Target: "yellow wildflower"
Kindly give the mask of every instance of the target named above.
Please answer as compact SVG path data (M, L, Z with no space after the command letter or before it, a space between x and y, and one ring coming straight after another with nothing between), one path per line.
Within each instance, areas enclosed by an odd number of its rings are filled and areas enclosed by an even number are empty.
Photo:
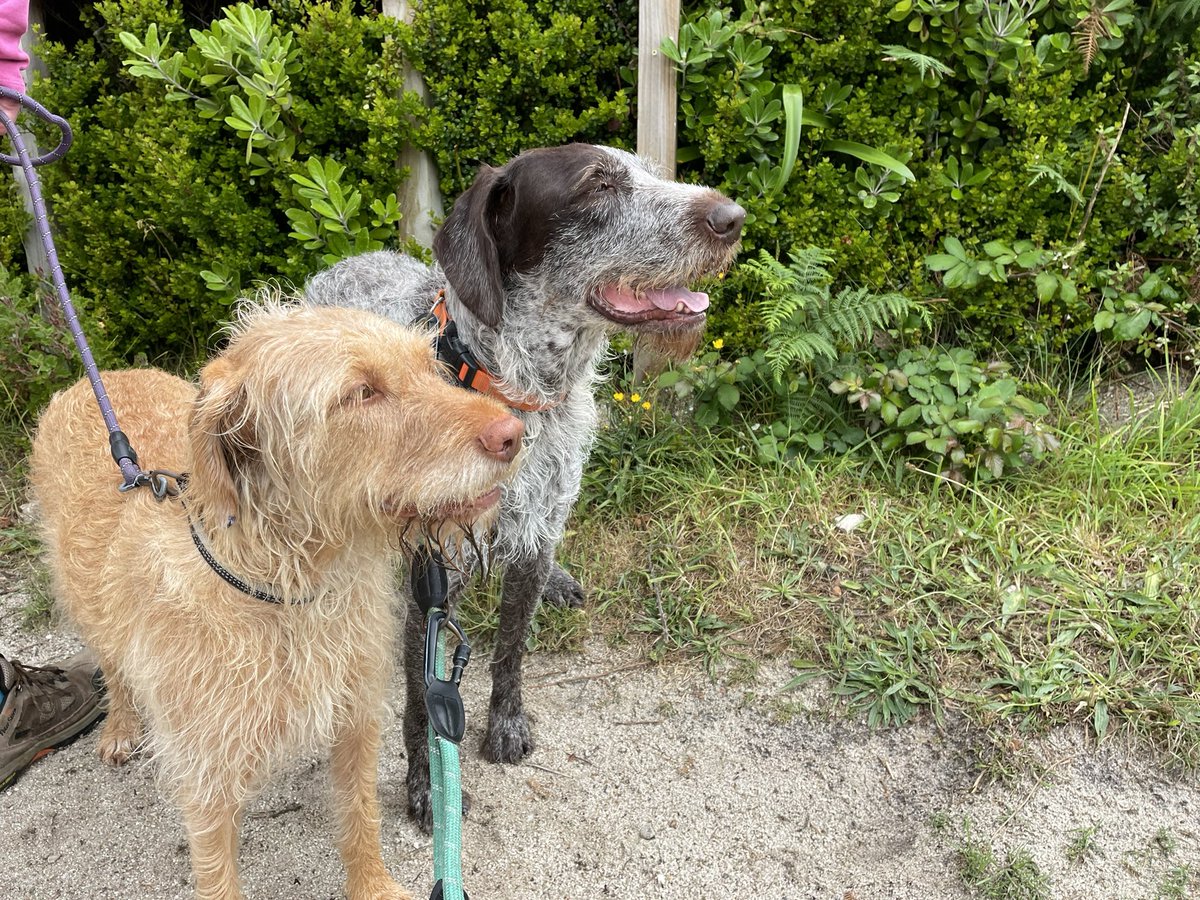
M625 396L623 392L615 392L613 395L613 400L617 402L621 402L625 400Z
M717 338L712 343L713 348L719 350L723 348L724 342L722 338Z
M643 409L647 411L651 409L651 403L648 401L644 401L641 405Z
M631 403L638 403L641 399L640 393L632 393L629 398Z

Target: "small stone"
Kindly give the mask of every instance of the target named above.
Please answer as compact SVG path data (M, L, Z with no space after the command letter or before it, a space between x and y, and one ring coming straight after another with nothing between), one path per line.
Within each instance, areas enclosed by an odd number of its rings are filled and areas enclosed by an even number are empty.
M835 527L845 532L849 532L854 530L866 521L866 516L859 513L848 513L837 518L834 522Z
M648 825L644 825L639 830L639 834L641 838L648 841L656 839L656 833L652 826Z

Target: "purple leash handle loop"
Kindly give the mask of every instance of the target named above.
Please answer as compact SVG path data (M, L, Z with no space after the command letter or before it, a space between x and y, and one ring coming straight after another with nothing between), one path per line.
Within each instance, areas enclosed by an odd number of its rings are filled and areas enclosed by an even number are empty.
M58 128L61 134L60 142L53 150L30 160L30 166L39 166L56 161L64 156L73 142L73 134L68 122L64 119L51 113L35 100L10 88L0 86L0 97L15 100L40 118ZM17 156L0 154L0 161L11 166L24 165L23 161ZM9 134L14 134L12 123L0 109L0 120Z
M123 476L122 491L131 489L144 481L145 477L137 465L136 455L118 424L94 359L67 290L62 270L50 231L46 209L35 167L61 158L70 146L72 138L70 127L65 120L50 113L36 101L12 89L0 86L0 97L13 99L46 121L60 128L63 138L54 150L35 159L31 158L14 122L0 109L0 121L16 151L16 157L0 154L0 160L11 165L20 165L26 177L37 226L47 257L56 294L79 352L109 434L110 448Z

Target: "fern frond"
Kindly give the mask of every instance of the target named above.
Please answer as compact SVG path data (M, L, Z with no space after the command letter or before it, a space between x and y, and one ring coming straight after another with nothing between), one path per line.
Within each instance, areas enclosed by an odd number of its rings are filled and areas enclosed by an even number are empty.
M790 264L786 267L765 251L741 264L758 279L763 288L763 295L757 304L766 333L766 355L775 377L780 378L789 368L810 366L819 359L835 360L840 349L861 346L871 341L877 332L905 319L914 308L927 323L929 314L900 293L875 294L865 287L848 287L831 296L830 256L823 248L794 248L790 253Z
M785 266L764 250L760 252L758 259L748 260L742 265L758 278L763 287L763 296L758 305L760 316L768 332L774 331L812 305L823 301L830 278L825 267L829 260L829 255L817 247L792 252L792 266Z
M804 332L793 332L782 339L770 341L766 351L766 356L771 365L773 376L779 380L791 367L797 364L807 366L820 357L830 360L837 359L837 349L828 339L819 334Z
M1075 203L1082 203L1082 198L1079 189L1068 181L1062 173L1050 166L1043 164L1029 164L1027 170L1034 176L1029 183L1031 187L1044 177L1053 183L1057 191L1066 195Z
M789 253L791 262L788 268L793 277L796 290L804 290L826 288L832 280L826 267L833 261L831 256L824 248L814 247L804 248L793 248Z
M1165 3L1160 8L1157 25L1177 21L1181 26L1191 19L1200 18L1200 0L1178 0L1178 2Z
M882 45L881 49L885 52L884 61L896 61L909 64L917 69L920 80L924 82L927 75L931 75L931 83L936 84L939 78L952 75L953 71L950 67L934 57L923 54L898 45Z
M1099 42L1101 38L1108 38L1112 36L1109 14L1101 3L1093 0L1090 10L1079 22L1073 33L1076 46L1082 57L1086 74L1099 51Z

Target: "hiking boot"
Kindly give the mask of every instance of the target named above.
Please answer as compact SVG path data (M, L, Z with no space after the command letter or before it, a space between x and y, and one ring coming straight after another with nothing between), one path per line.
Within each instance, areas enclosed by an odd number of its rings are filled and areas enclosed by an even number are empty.
M94 658L87 654L79 654L57 666L33 667L0 656L0 690L6 692L0 710L0 790L5 789L29 765L79 736L103 715L103 682Z

